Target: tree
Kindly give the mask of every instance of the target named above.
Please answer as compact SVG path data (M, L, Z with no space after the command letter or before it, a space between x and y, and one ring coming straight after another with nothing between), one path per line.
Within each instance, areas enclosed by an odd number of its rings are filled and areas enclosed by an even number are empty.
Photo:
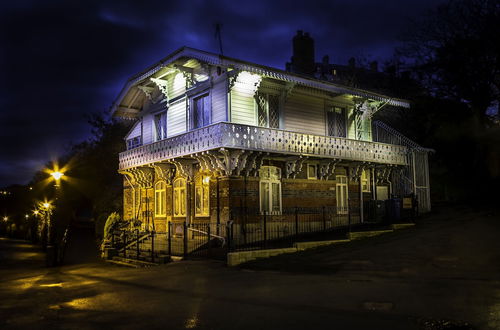
M500 97L500 2L496 0L460 0L448 2L437 7L420 21L415 23L406 36L405 45L398 51L414 64L414 69L424 84L433 95L466 103L471 110L479 126L484 126L488 121L488 108L499 105Z

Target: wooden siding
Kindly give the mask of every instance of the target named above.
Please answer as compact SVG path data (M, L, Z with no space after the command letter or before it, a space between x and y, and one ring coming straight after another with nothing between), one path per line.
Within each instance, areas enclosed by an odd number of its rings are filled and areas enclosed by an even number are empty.
M325 135L326 133L325 118L324 99L317 97L309 96L299 93L292 93L287 99L284 105L284 129L287 130L312 134Z
M125 140L139 136L141 136L141 130L142 120L138 120L132 127L128 133L125 137Z
M153 139L153 131L154 127L153 123L154 117L152 114L148 114L143 117L143 137L142 135L143 144L148 144L154 142Z
M169 137L182 133L186 132L187 115L186 106L186 99L184 98L170 105L167 114L167 137Z
M186 93L186 80L182 74L183 73L175 73L168 76L168 95L169 99L173 99Z
M252 125L256 125L256 118L253 93L233 89L231 92L231 122L241 124Z
M211 122L214 123L228 120L227 119L226 109L227 97L227 83L226 79L221 79L213 85L211 92L211 103L212 111Z

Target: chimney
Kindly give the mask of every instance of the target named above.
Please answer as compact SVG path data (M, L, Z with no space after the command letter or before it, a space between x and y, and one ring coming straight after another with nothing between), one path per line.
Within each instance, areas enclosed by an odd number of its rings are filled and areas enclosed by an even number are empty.
M352 57L348 60L348 63L349 67L354 68L355 68L355 59L356 58Z
M329 63L329 57L328 55L324 55L322 59L322 64L324 65L328 65Z
M315 71L314 41L307 32L304 34L302 30L298 30L296 34L293 39L293 55L291 59L290 71L297 73L309 75L313 75Z

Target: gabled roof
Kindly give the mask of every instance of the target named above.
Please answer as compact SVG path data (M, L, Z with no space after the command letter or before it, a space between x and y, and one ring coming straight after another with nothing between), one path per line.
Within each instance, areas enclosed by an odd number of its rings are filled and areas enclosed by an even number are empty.
M348 94L360 97L371 99L376 101L385 102L390 105L409 108L409 101L402 99L394 98L365 90L354 88L309 77L262 65L240 60L225 56L188 47L182 47L140 73L133 76L128 80L118 96L113 103L111 109L111 113L114 114L125 96L132 87L140 83L150 77L163 68L171 64L181 58L192 58L215 66L228 67L259 74L272 78L322 90L335 93Z

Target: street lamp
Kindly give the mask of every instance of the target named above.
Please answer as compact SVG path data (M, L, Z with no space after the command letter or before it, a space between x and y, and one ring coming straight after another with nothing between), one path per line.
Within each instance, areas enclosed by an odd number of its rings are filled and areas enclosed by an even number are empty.
M57 183L64 175L64 173L59 171L53 171L49 174L56 180Z

